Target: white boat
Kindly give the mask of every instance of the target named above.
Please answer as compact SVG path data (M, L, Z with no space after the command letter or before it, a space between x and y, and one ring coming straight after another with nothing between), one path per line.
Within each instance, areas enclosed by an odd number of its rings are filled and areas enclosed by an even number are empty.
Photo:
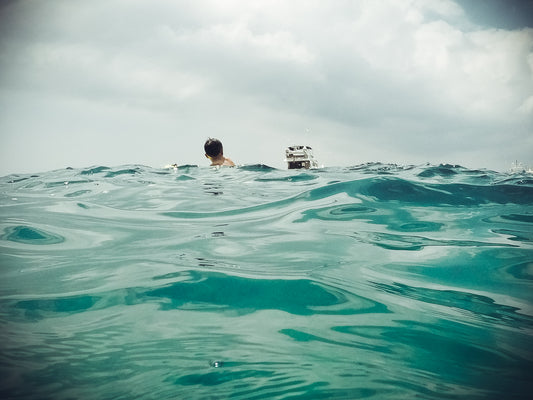
M318 163L314 157L312 148L310 146L296 145L294 146L289 146L285 151L286 156L285 160L288 165L288 169L313 169L318 168Z
M527 167L527 168L521 163L517 161L515 161L509 171L511 173L520 173L533 174L533 170L531 167Z

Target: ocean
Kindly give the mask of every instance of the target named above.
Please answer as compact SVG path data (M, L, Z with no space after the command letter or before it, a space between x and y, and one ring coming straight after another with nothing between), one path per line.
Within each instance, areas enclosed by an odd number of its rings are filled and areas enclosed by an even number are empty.
M56 170L42 173L11 175L0 178L0 399L501 399L532 399L533 389L533 176L442 165L401 166L371 163L352 167L311 170L278 170L262 164L220 169L188 165L167 169L135 165Z

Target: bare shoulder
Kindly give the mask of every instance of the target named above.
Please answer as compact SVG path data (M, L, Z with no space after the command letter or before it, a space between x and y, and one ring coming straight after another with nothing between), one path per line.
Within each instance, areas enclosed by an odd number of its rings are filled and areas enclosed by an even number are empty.
M235 164L231 159L227 158L225 158L223 165L226 166L235 166Z

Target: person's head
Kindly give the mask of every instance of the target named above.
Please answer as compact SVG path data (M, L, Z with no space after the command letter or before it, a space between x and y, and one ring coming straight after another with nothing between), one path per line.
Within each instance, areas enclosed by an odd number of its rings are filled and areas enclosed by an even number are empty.
M214 158L223 155L223 148L222 144L218 139L210 138L205 142L204 147L205 153L207 157Z

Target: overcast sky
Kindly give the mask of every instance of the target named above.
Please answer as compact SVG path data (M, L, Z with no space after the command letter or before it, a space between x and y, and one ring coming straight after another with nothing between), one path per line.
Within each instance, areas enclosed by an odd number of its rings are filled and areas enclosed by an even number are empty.
M262 163L284 169L284 147L302 143L313 147L319 163L328 166L346 166L375 161L401 164L444 163L506 171L514 160L533 165L533 1L487 0L355 0L351 1L285 0L221 0L217 1L109 0L74 1L70 0L1 0L0 5L0 175L96 165L144 164L158 168L168 163L209 165L203 154L203 142L209 137L221 138L226 154L239 164Z

